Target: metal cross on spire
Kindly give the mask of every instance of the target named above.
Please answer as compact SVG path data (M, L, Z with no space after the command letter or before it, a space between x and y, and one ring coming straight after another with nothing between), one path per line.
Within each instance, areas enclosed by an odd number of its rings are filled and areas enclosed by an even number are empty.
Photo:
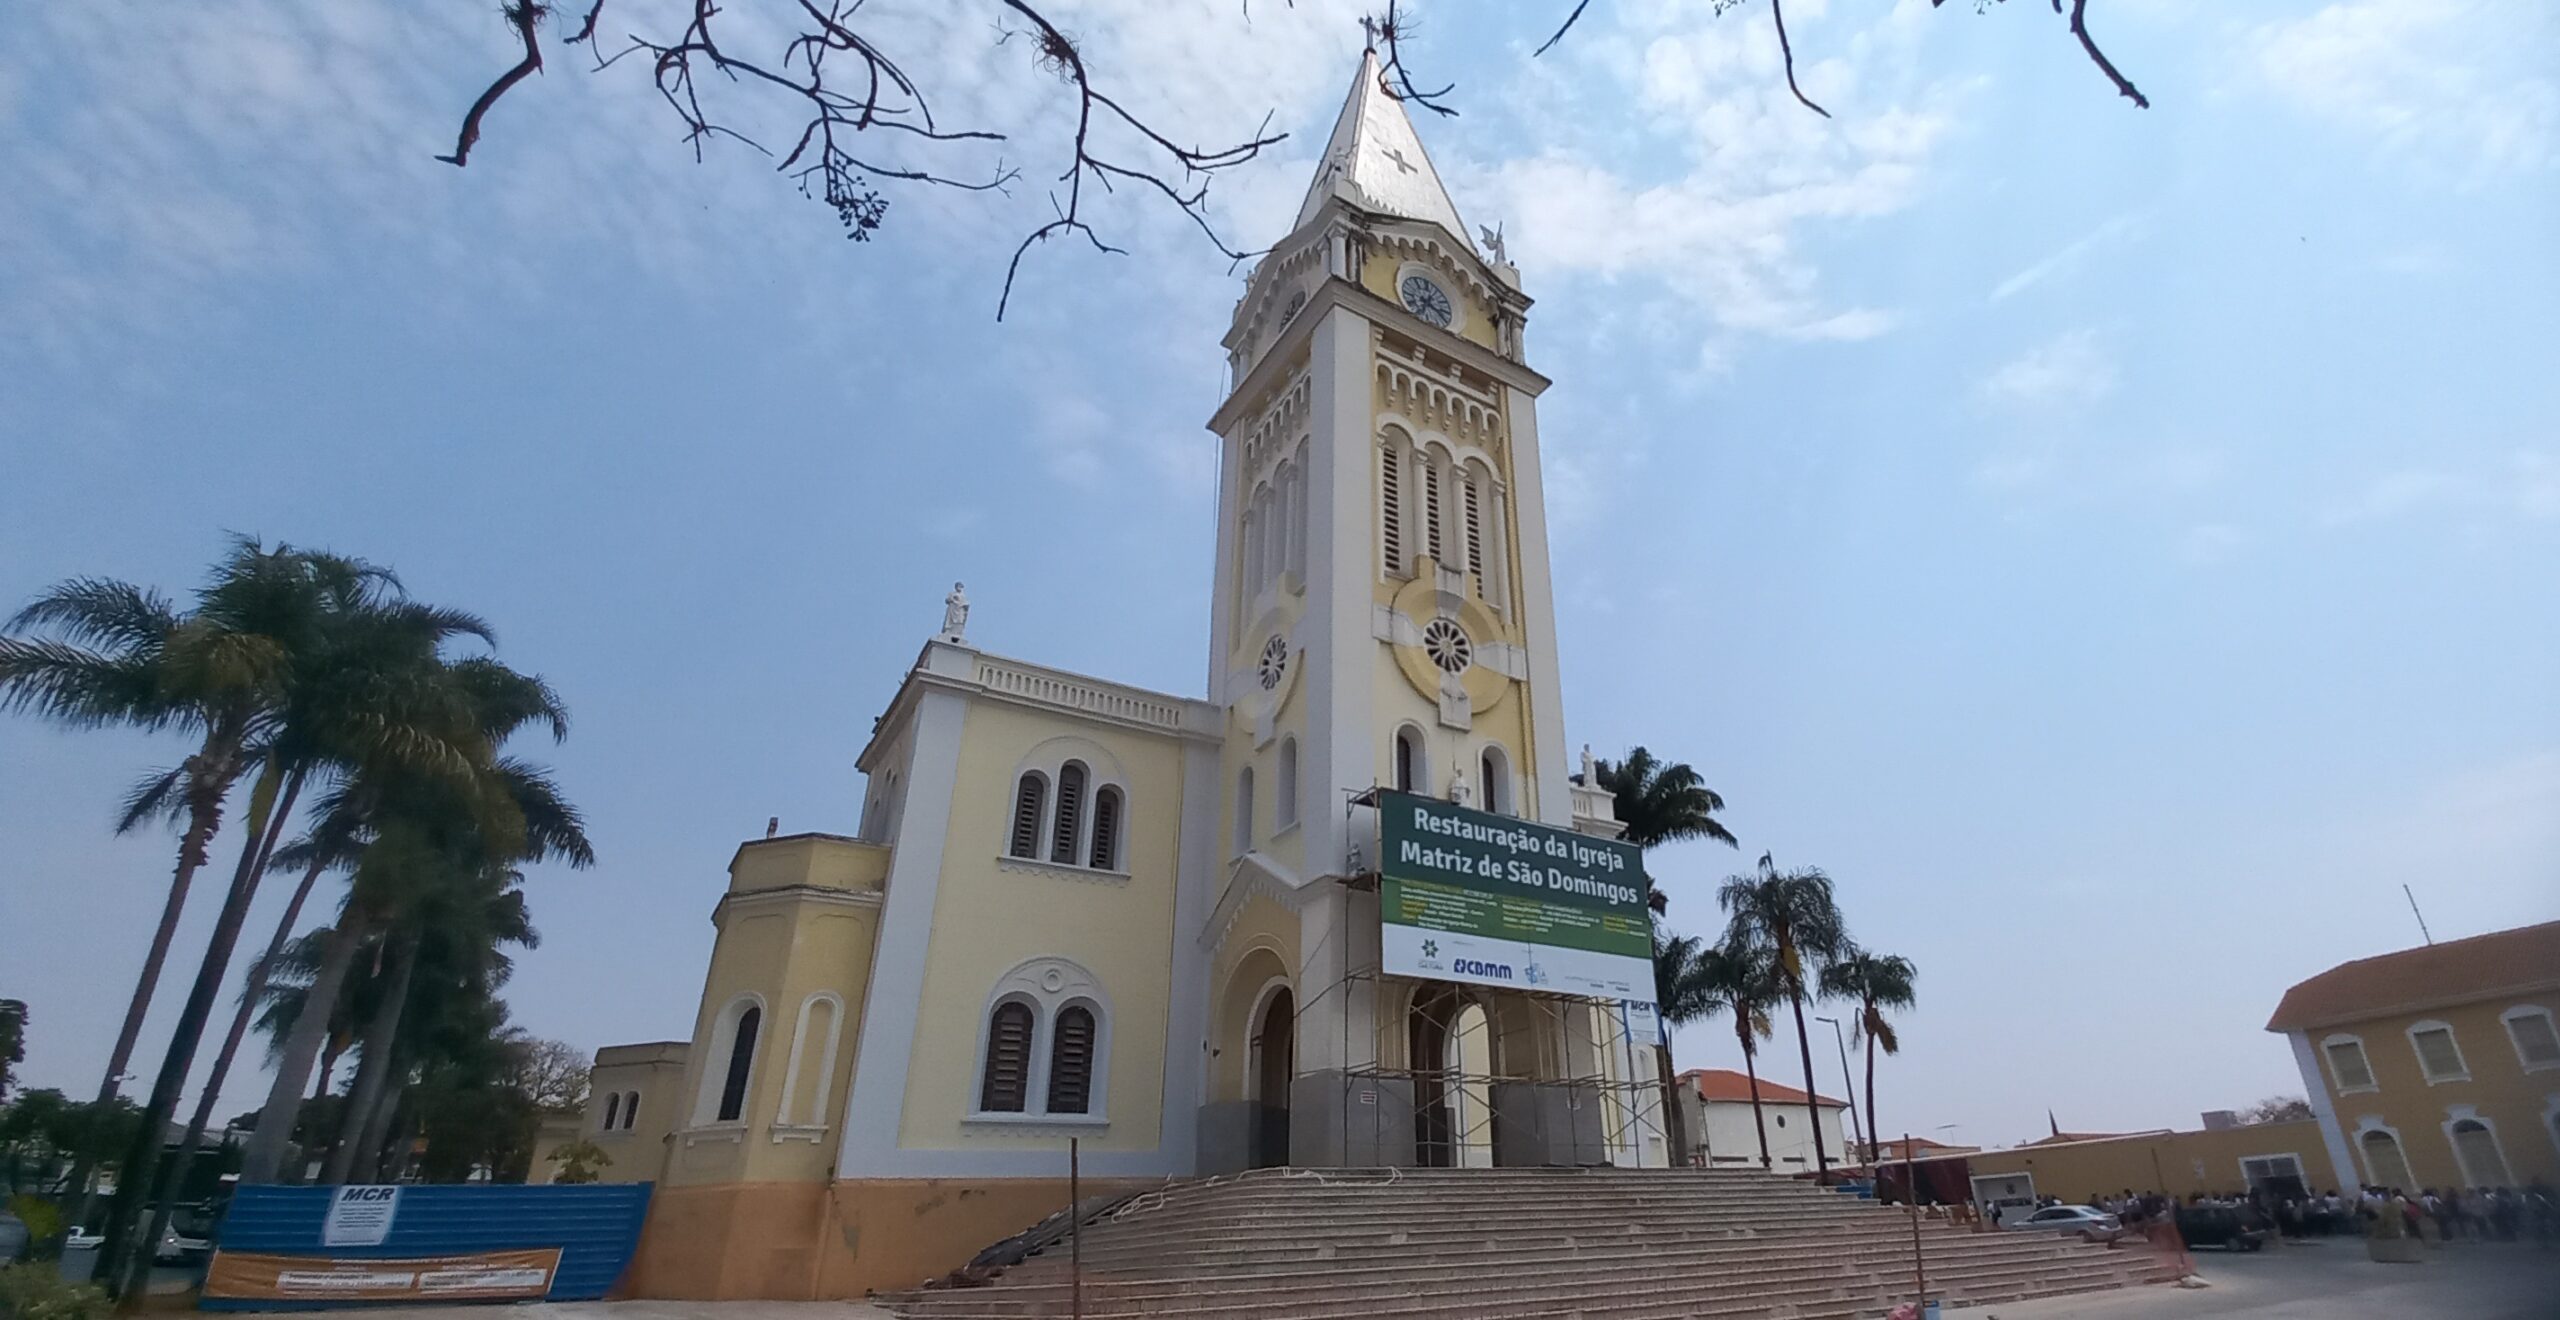
M1380 34L1381 25L1375 17L1364 13L1359 21L1365 36L1365 48L1374 52Z

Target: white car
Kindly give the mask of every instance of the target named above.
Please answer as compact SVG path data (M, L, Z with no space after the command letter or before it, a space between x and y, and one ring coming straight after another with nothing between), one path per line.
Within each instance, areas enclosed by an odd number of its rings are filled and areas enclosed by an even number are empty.
M2065 1234L2096 1243L2110 1243L2123 1236L2125 1231L2119 1217L2086 1205L2065 1205L2044 1208L2030 1214L2003 1220L2004 1230L2048 1231Z
M104 1242L103 1233L75 1227L67 1232L63 1244L64 1250L94 1250L102 1247Z
M155 1255L155 1262L162 1264L188 1264L204 1258L210 1251L210 1244L206 1239L183 1234L173 1226L165 1231Z

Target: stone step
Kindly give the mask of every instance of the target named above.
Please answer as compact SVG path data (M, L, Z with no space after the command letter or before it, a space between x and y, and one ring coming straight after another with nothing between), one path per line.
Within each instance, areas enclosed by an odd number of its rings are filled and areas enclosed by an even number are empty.
M1568 1249L1551 1244L1532 1248L1470 1242L1393 1244L1363 1251L1332 1242L1256 1244L1217 1249L1196 1244L1135 1245L1105 1251L1088 1242L1082 1256L1087 1266L1125 1272L1147 1268L1176 1273L1355 1268L1417 1259L1472 1265L1523 1257L1586 1259L1655 1259L1674 1255L1697 1260L1749 1260L1781 1255L1869 1261L1909 1260L1909 1239L1845 1243L1793 1240L1700 1238L1682 1241L1653 1238L1642 1244L1577 1243ZM2053 1260L2080 1244L1993 1241L1924 1244L1923 1258L1958 1260L1996 1259ZM1060 1245L1016 1268L1064 1262L1070 1253Z

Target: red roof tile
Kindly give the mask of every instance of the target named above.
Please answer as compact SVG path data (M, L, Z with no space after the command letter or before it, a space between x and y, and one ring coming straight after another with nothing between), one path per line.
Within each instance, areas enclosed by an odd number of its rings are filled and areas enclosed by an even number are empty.
M2550 922L2419 947L2343 963L2288 989L2266 1027L2271 1031L2304 1030L2489 999L2560 984L2560 922Z
M1696 1069L1679 1074L1681 1080L1705 1101L1750 1103L1752 1099L1751 1079L1743 1072L1727 1069ZM1762 1104L1806 1104L1806 1098L1803 1091L1775 1082L1764 1076L1758 1080L1758 1095ZM1845 1108L1845 1102L1817 1094L1816 1102L1825 1107Z

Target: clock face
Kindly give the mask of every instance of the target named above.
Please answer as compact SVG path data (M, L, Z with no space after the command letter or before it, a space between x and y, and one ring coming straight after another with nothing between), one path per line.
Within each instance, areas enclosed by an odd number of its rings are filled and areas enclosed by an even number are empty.
M1433 325L1447 328L1454 318L1454 305L1448 293L1426 276L1415 274L1404 277L1400 286L1402 301L1408 311Z

